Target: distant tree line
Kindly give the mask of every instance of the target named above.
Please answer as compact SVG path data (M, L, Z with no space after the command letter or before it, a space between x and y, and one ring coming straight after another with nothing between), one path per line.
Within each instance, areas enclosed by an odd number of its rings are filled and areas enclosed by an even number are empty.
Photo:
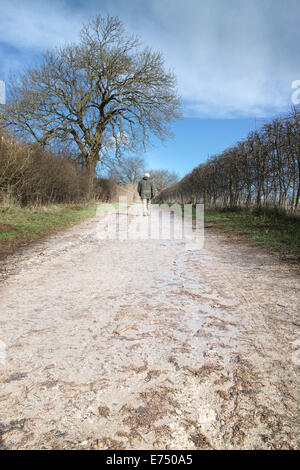
M109 170L108 172L109 178L118 182L122 185L131 184L137 186L138 182L144 175L146 171L150 173L151 178L156 188L159 192L177 182L179 178L177 174L167 169L149 169L147 165L144 157L138 156L124 158L118 161L110 161L108 164Z
M234 146L217 155L212 156L206 163L201 164L195 168L180 181L160 193L158 198L159 202L203 203L209 207L220 207L271 208L276 207L293 212L299 210L300 184L300 113L294 108L289 115L277 118L265 124L258 130L251 132L246 140L240 141Z

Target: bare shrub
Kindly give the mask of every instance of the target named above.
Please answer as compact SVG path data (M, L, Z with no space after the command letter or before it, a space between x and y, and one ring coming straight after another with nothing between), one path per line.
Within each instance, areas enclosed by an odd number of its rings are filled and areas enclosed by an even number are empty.
M114 179L97 178L95 181L95 199L105 202L119 202L119 197L123 196L127 198L128 203L136 202L139 198L135 184L131 183L127 184L123 186L118 183Z
M88 186L87 175L78 169L75 163L63 155L57 156L52 151L44 149L37 145L29 145L18 141L7 134L0 134L0 192L1 202L7 204L18 203L23 205L71 202L77 202L83 200L87 194Z

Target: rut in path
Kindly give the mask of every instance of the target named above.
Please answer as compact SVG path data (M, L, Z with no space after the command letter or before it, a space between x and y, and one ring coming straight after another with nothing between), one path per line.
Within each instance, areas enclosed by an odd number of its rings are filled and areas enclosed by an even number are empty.
M188 249L183 240L98 240L99 220L95 218L49 238L11 257L3 268L8 275L2 282L0 300L0 447L10 449L62 448L105 449L282 449L299 447L299 428L296 421L299 362L299 278L295 270L253 247L236 243L218 232L206 229L204 249ZM134 206L128 218L130 224L148 222L139 215L140 206ZM182 223L176 216L174 224Z

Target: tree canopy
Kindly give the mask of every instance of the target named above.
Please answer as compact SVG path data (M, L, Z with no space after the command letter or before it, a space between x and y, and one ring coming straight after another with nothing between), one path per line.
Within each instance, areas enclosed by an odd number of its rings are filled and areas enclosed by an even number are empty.
M154 136L162 140L170 135L169 124L180 116L180 100L176 88L176 81L173 74L165 70L162 55L142 46L136 37L128 34L118 18L109 16L104 17L98 16L93 20L82 27L79 43L67 45L45 53L39 66L30 68L24 73L11 78L8 88L8 96L7 103L0 112L0 120L2 124L33 139L43 146L47 145L56 140L73 142L79 149L92 183L97 163L109 152L119 153L124 149L132 151L144 150Z

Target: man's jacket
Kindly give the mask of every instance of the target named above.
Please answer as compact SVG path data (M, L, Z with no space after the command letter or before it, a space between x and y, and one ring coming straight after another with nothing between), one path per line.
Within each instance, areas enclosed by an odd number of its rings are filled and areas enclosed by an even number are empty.
M154 196L156 192L156 190L152 181L148 177L144 177L138 184L138 188L137 189L139 194L142 199L152 199Z

